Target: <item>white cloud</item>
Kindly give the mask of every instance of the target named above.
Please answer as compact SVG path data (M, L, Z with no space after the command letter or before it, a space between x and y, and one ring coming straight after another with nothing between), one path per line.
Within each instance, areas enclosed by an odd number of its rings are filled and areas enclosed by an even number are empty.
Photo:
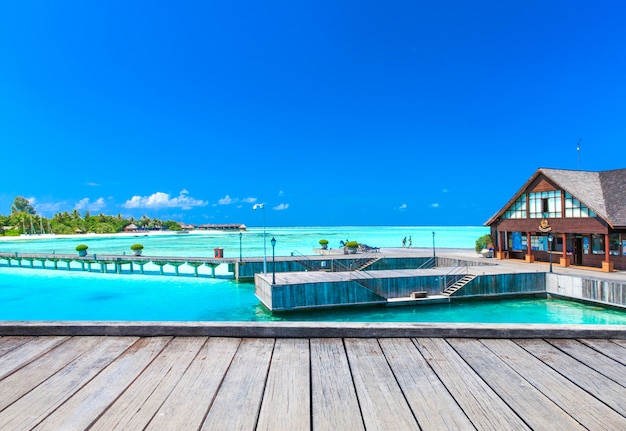
M98 211L105 207L106 205L104 198L101 197L91 203L89 198L84 198L79 201L75 204L75 209L79 210Z
M406 203L402 203L404 204L400 205L398 209L402 211L407 209L408 207Z
M38 204L33 206L38 214L45 215L45 214L49 215L53 215L61 211L66 202L56 202L54 203L44 203Z
M273 210L279 211L286 210L289 208L289 204L282 203L278 205L274 207L273 206Z
M99 183L91 182L86 182L85 185L92 187L99 187L100 185Z
M254 203L259 199L251 197L248 197L241 200L241 201L245 203Z
M183 189L177 197L170 197L170 194L162 192L157 192L149 196L134 196L125 202L122 206L129 209L138 208L160 209L165 208L180 208L184 210L188 210L194 207L202 206L206 206L208 202L196 199L189 196L187 190Z
M446 189L445 187L443 190L442 188L442 193L447 193L448 191L447 187Z
M225 197L218 200L218 204L221 205L228 205L236 202L237 201L236 199L232 199L229 195L226 195Z
M439 207L439 203L434 203L430 205L434 208L438 208Z
M278 193L279 198L280 197L285 195L283 194L285 194L283 190L280 190Z
M26 199L31 206L35 206L37 201L35 197L29 197L31 198L26 198Z

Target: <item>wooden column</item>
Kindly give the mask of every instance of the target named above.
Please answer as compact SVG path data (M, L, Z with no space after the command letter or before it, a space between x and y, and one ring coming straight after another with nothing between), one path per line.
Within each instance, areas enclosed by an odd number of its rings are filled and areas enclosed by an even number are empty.
M612 272L614 269L614 263L610 261L610 247L609 238L610 240L609 234L605 234L604 237L605 241L605 258L603 262L602 263L602 271L607 272Z
M571 259L570 258L567 254L567 234L563 233L562 236L563 249L563 253L560 259L560 266L567 267L569 267L571 263Z
M496 254L496 258L499 259L504 259L505 257L504 248L503 250L504 236L505 232L498 231L497 234L497 240L498 248Z
M531 234L529 231L527 234L527 253L525 257L525 261L529 263L533 263L534 261L534 257L532 253L531 238Z

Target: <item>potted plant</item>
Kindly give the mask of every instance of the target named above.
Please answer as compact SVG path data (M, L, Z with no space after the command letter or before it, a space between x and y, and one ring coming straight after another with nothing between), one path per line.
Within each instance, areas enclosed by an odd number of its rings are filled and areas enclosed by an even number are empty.
M357 252L358 246L359 245L357 241L349 241L345 243L345 247L348 251L348 253L353 254L354 254Z
M87 252L88 246L84 244L79 244L75 248L78 253L78 255L82 257L86 256Z
M319 239L319 243L321 247L321 249L326 250L328 246L329 241L325 239L321 239L320 241Z
M141 256L144 246L141 244L132 244L130 248L134 253L135 256Z

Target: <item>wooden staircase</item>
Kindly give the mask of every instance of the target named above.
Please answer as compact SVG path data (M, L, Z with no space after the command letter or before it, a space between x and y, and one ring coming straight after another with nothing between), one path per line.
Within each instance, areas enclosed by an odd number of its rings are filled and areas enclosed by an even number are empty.
M445 288L442 294L448 296L450 296L466 285L478 276L471 274L467 274L449 286Z
M363 263L357 268L356 269L357 271L361 271L366 268L373 264L373 263L377 262L382 259L379 257L375 258L369 259L364 263Z

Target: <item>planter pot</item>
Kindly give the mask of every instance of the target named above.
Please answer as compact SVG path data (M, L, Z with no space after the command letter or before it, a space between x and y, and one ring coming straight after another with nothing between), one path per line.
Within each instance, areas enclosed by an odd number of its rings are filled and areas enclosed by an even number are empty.
M85 257L87 254L87 250L80 250L82 251L78 251L78 255L81 257Z
M142 254L142 250L133 250L133 254L136 256L141 256Z
M322 250L326 250L328 248L328 244L321 244L320 246Z
M349 247L348 249L348 253L351 254L356 254L357 250L357 248Z

